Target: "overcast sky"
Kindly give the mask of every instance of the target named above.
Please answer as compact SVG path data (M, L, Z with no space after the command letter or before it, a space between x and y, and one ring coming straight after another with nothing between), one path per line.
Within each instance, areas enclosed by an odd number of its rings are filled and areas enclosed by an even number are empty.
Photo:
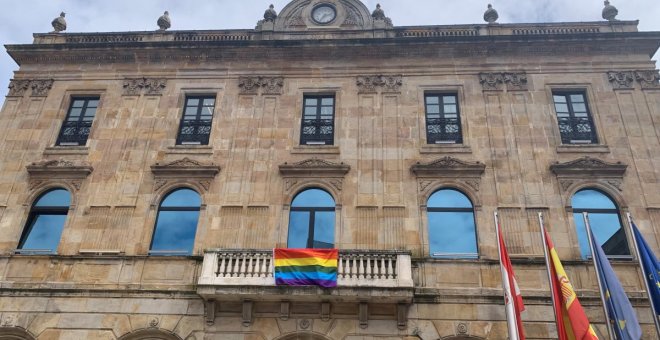
M65 10L69 32L145 31L157 29L156 20L165 10L169 11L173 30L218 29L237 29L254 28L256 21L261 18L265 10L272 1L278 13L290 0L115 0L109 1L91 0L20 0L11 2L11 6L4 6L0 14L0 41L4 44L26 44L32 42L32 33L52 32L51 21ZM362 0L371 11L379 3L396 26L483 23L483 16L488 0ZM601 20L603 2L599 0L491 0L493 6L499 13L499 23L595 21ZM643 31L660 31L660 0L610 0L619 10L618 20L640 20L639 29ZM8 82L18 67L4 51L0 56L0 94L6 94ZM660 53L653 59L659 59Z

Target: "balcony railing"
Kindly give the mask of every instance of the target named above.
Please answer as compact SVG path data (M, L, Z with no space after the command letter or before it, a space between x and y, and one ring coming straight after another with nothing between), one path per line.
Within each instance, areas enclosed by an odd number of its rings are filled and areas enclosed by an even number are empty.
M339 255L337 287L406 288L413 288L412 274L410 254L406 252L394 251L378 251L342 250ZM205 286L275 286L273 254L272 250L209 250L205 252L201 275L198 285Z
M586 144L597 143L596 133L593 127L593 123L590 117L562 117L558 118L559 126L562 142L564 144Z
M57 145L71 145L84 146L89 136L92 124L92 121L65 121L63 124L58 138Z
M207 145L209 142L209 138L211 130L212 124L212 120L182 120L181 123L178 137L177 138L177 145L193 144L198 145Z

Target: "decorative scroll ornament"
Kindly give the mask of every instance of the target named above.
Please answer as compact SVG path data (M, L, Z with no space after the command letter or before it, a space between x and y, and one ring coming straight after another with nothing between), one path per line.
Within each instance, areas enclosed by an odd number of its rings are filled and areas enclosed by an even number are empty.
M52 79L35 79L30 82L30 86L32 90L31 97L47 97L49 92L53 86L54 80Z
M527 76L525 72L520 72L516 73L503 73L503 79L508 91L526 90L528 89L527 80Z
M239 93L245 95L256 95L260 93L264 95L278 95L283 93L284 79L281 77L273 77L251 76L239 77Z
M363 76L358 76L356 80L356 84L358 88L358 93L363 94L378 93L379 88L382 92L395 93L399 93L403 84L402 75L367 75Z
M333 162L316 158L312 158L291 164L287 163L279 165L279 170L281 175L284 179L285 188L286 192L291 192L294 188L309 182L319 182L323 183L330 189L338 192L343 189L343 180L345 176L350 170L350 166L342 162L338 163Z
M502 85L504 81L503 74L501 73L479 73L479 81L485 91L497 91L502 90Z
M154 176L154 187L157 192L168 185L177 183L184 184L189 184L201 191L208 191L212 182L216 175L220 172L221 168L213 163L207 164L195 160L189 159L188 157L163 164L157 163L151 166L151 170Z
M411 167L411 171L418 177L445 177L468 178L480 178L485 170L485 164L478 162L468 162L448 156L426 163L422 163L418 162Z
M640 85L642 89L660 89L660 70L642 70L635 72L635 78Z
M20 97L24 96L27 91L30 87L30 80L16 80L12 79L10 82L8 96L11 97Z
M33 163L25 167L29 176L29 185L30 190L36 190L50 183L65 183L75 190L79 190L82 184L82 180L88 177L94 170L92 166L85 162L77 162L60 159L58 160L47 160Z
M128 96L137 96L142 94L150 96L157 95L161 95L166 87L167 79L157 78L128 78L124 80L123 86L124 90L123 95Z
M635 79L635 74L631 71L611 71L607 72L608 80L612 85L614 89L633 89L633 83Z

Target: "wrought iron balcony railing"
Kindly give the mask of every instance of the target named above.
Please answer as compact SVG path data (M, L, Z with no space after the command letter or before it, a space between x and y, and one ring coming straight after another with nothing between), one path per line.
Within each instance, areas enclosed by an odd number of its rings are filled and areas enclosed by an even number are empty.
M427 140L429 144L433 144L454 143L458 144L462 143L462 135L460 121L458 118L426 118L427 130Z
M313 144L332 145L334 141L334 119L310 119L302 121L301 144L305 145L308 144Z
M588 117L563 117L558 119L560 133L563 144L586 144L597 143L597 138L592 120Z
M212 124L212 120L182 120L181 123L176 143L178 145L192 144L195 145L207 145L209 142L209 138L211 130Z
M84 146L89 136L92 124L92 121L65 121L62 126L58 137L57 144L64 146L71 145Z

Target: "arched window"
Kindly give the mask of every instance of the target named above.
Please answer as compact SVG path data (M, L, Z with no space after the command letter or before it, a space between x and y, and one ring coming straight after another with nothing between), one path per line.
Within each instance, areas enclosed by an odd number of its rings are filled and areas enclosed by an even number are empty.
M476 229L473 206L468 197L459 191L452 189L443 189L436 192L429 197L427 205L428 227L430 253L432 257L445 258L478 258L478 253L476 235Z
M194 243L199 216L201 203L201 199L198 193L190 189L177 189L168 194L163 200L159 207L153 236L150 249L150 255L191 255Z
M18 247L20 253L56 253L57 249L66 220L71 200L70 194L67 190L58 188L49 191L41 195L35 202L32 207Z
M586 211L589 215L589 220L592 231L596 240L601 246L608 257L629 257L630 253L624 229L622 225L618 208L612 199L600 191L592 189L584 189L576 193L572 199L572 207L577 230L578 239L582 258L585 259L591 256L586 230L582 213Z
M298 194L294 199L291 205L288 233L288 248L334 248L335 212L335 202L331 195L325 191L320 189L308 189Z

